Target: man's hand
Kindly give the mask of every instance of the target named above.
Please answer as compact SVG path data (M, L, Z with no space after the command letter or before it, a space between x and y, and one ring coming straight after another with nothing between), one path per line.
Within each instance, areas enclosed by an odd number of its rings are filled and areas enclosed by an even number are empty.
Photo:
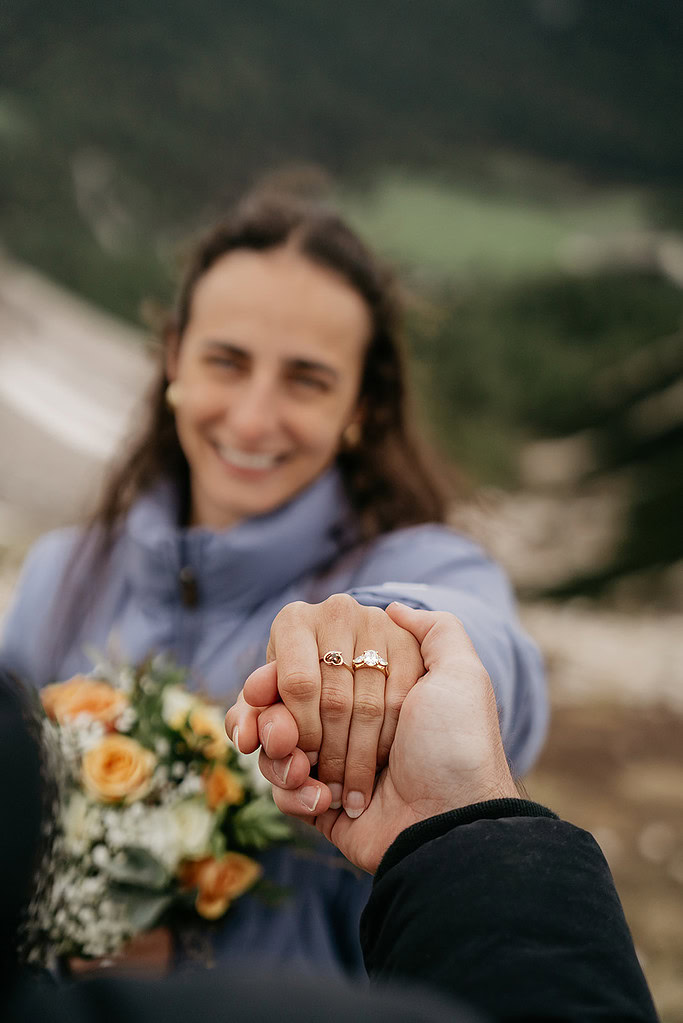
M314 825L356 865L373 873L389 845L403 829L421 820L469 804L487 799L518 796L502 747L494 694L487 674L460 622L452 614L418 611L394 603L386 610L391 619L418 640L426 672L408 693L402 707L388 763L379 776L370 802L362 815L353 820L344 811L329 809L331 798L327 785L309 776L309 760L296 745L292 718L277 698L277 671L270 665L258 670L245 684L244 699L253 706L272 704L259 718L259 735L267 729L270 757L261 754L261 771L273 783L275 803L286 813L316 821Z

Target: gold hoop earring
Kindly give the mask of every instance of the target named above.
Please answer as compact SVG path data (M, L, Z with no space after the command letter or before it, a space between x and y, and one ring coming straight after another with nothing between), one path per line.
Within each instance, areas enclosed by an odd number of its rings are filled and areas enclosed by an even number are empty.
M178 384L175 380L169 383L169 384L165 392L165 400L168 408L173 412L177 408L179 401L179 393L180 389Z
M359 446L362 436L362 432L360 424L354 421L348 424L342 432L342 441L343 445L347 450L351 450Z

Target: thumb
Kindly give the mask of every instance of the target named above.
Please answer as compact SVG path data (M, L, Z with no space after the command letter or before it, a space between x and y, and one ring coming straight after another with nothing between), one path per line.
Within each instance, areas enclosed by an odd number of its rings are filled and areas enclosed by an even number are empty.
M438 622L439 613L423 610L418 610L399 602L393 602L386 608L386 612L393 622L413 635L418 642L422 644L430 630Z
M245 681L242 692L246 703L252 707L261 708L279 702L280 698L277 683L277 665L275 661L271 662L256 669Z
M436 668L452 670L462 672L468 664L472 668L483 668L472 643L461 621L451 612L439 612L414 609L395 601L387 607L386 612L395 624L411 633L419 643L425 667L429 670Z

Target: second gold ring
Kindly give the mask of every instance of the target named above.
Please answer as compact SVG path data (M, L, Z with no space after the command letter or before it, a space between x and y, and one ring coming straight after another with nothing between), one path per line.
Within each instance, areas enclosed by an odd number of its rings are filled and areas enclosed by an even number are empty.
M365 650L362 655L357 656L353 660L353 666L356 670L364 667L377 669L383 673L386 679L389 673L389 668L388 661L375 650Z

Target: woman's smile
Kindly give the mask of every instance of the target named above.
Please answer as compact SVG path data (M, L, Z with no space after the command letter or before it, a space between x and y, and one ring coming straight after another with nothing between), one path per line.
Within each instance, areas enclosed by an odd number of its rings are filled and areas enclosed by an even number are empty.
M234 446L216 443L213 446L221 460L230 468L257 474L265 473L278 467L291 456L285 453L254 452L241 449Z

